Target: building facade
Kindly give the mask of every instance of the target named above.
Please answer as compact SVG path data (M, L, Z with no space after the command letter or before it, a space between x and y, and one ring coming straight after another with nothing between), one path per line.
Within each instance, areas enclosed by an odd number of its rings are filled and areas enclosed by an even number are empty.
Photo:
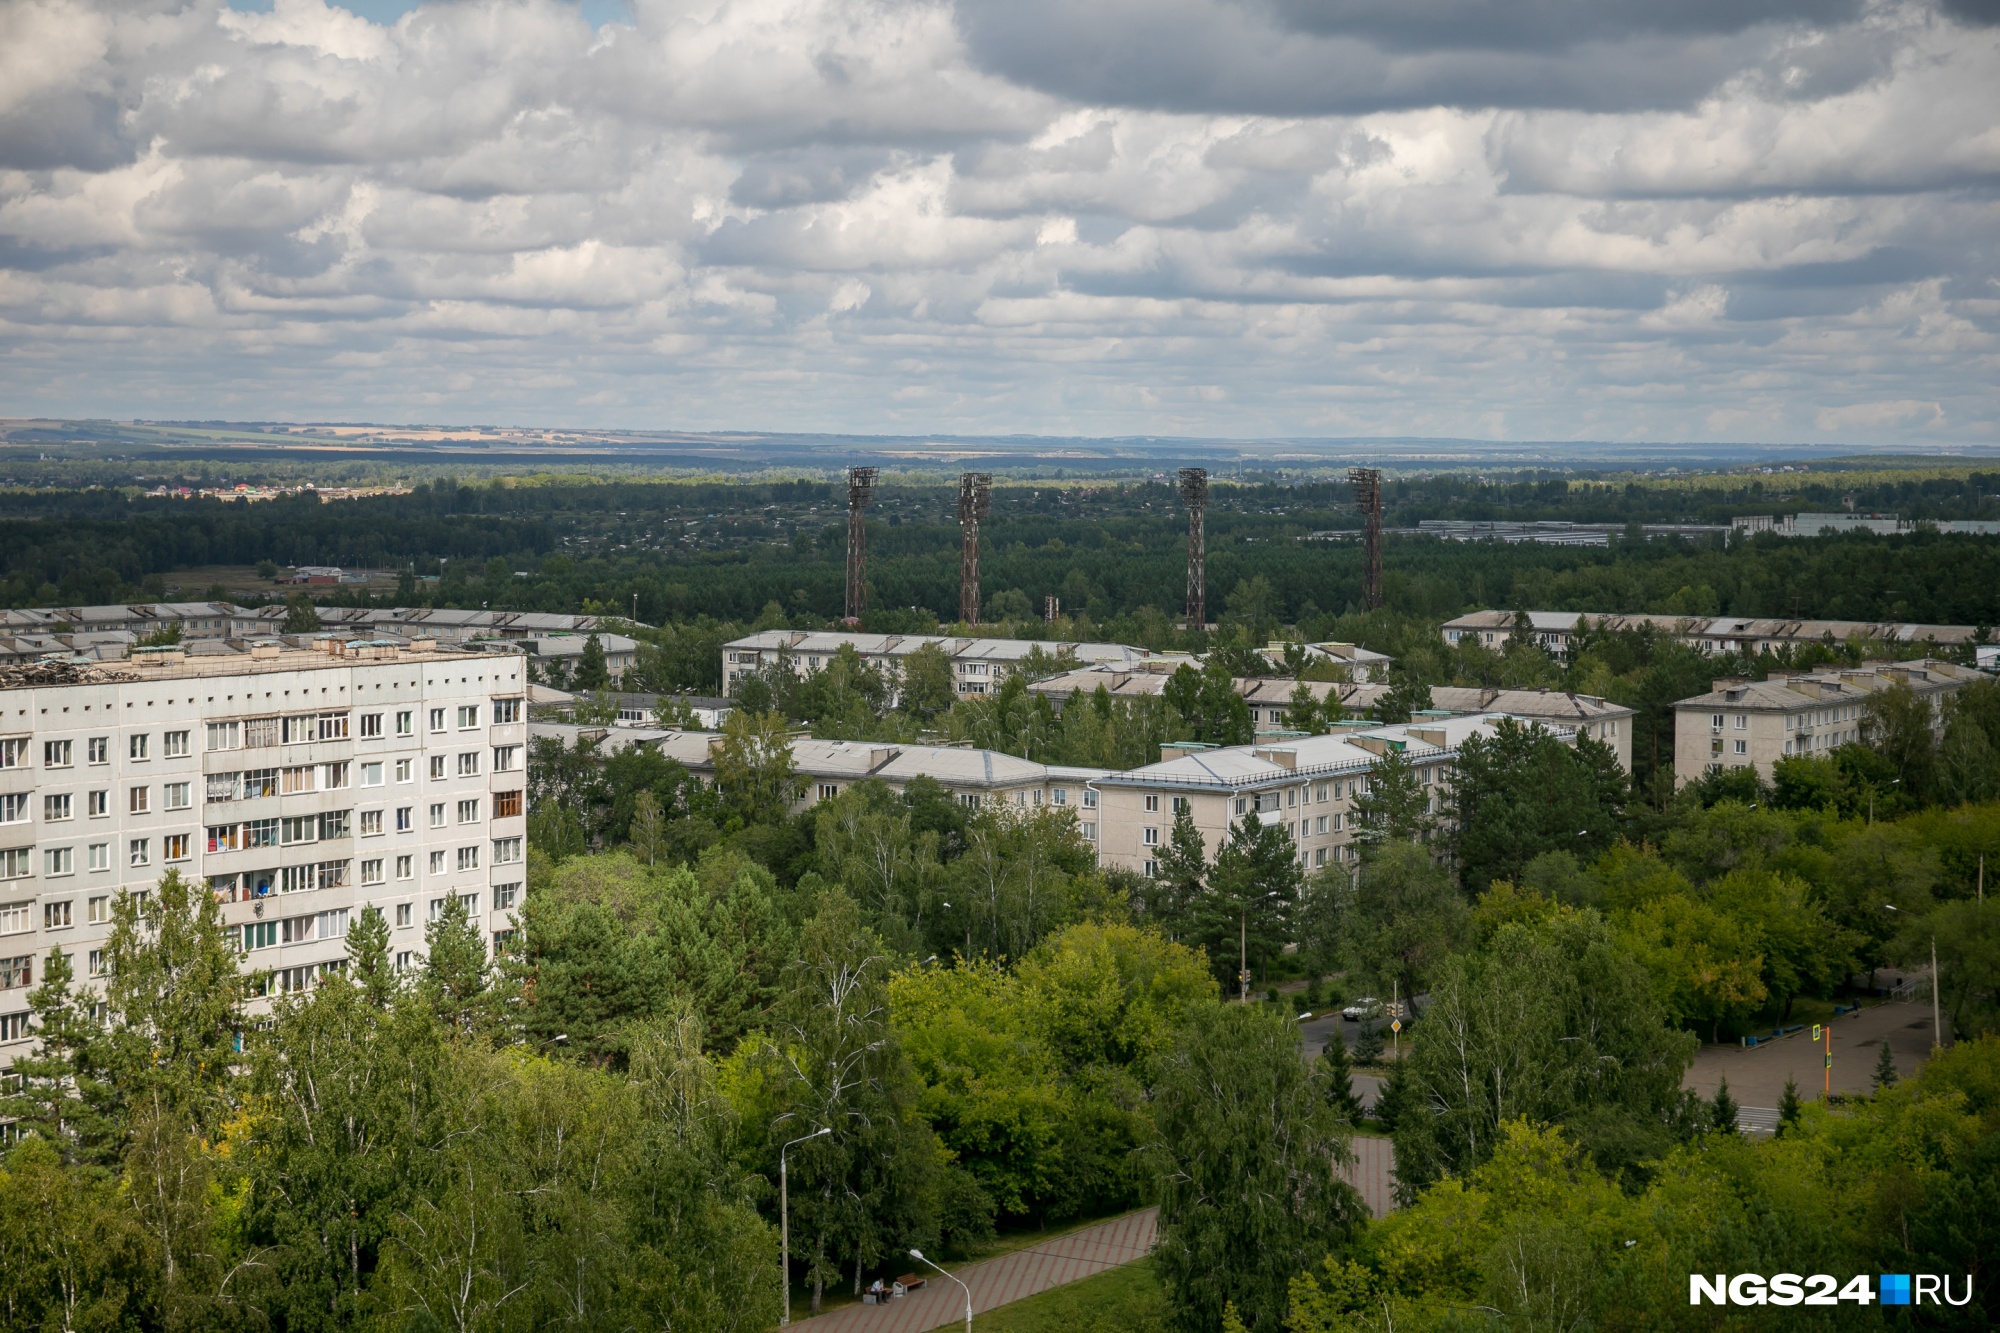
M925 646L936 646L951 660L955 694L971 696L993 692L1027 659L1037 653L1079 665L1132 664L1148 659L1146 650L1110 643L1051 642L953 636L864 634L859 632L771 630L750 635L724 644L721 656L723 694L733 696L744 677L778 669L806 675L823 668L844 647L852 648L866 664L882 672L892 686L902 678L904 660Z
M1533 643L1554 654L1566 653L1581 625L1597 631L1622 631L1645 628L1711 653L1755 653L1811 644L1916 645L1969 648L1979 638L1976 626L1721 616L1691 616L1529 611L1526 632ZM1514 631L1516 611L1489 610L1469 613L1444 623L1441 631L1448 646L1467 640L1497 651L1504 648Z
M114 899L121 893L147 894L170 869L213 890L246 971L268 975L265 995L301 990L327 969L345 966L344 934L362 905L375 904L390 921L392 961L411 968L424 957L423 928L452 895L465 899L483 935L498 943L511 932L525 877L526 672L522 657L330 643L324 651L268 647L238 660L152 651L114 669L49 666L43 682L0 687L0 1038L0 1065L24 1049L26 999L53 948L71 956L81 981L101 980Z
M1871 695L1901 683L1929 702L1935 726L1942 732L1945 699L1983 673L1953 664L1925 659L1911 662L1865 664L1861 669L1776 673L1763 682L1732 678L1716 679L1710 692L1675 703L1675 783L1692 782L1714 771L1753 768L1761 779L1771 780L1776 762L1791 757L1822 757L1839 746L1864 741L1864 706Z

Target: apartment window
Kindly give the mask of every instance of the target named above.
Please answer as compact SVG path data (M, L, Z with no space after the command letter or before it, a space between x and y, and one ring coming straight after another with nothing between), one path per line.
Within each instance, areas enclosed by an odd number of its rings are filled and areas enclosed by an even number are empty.
M440 733L446 730L446 709L441 707L429 709L429 730L434 733Z
M136 733L129 736L128 741L128 758L135 761L144 761L148 759L149 737L146 733Z
M164 808L168 810L184 810L191 807L191 782L178 782L163 784Z
M521 746L508 745L493 748L493 769L494 773L510 772L519 769Z
M243 748L265 748L279 745L284 737L280 719L276 717L246 719L242 725Z
M68 740L50 741L44 743L44 768L67 768L72 766L72 742Z
M151 864L150 840L145 838L130 839L128 850L129 854L128 864L132 867L144 867Z
M319 773L319 766L306 765L285 768L281 772L279 789L281 794L287 795L307 793L316 790Z
M1097 836L1097 823L1090 821L1080 823L1080 833L1082 838L1087 841L1095 841Z
M384 882L384 860L378 859L363 859L360 864L360 883L364 886L380 884Z
M344 761L322 765L324 790L338 790L347 788L350 784L350 764Z
M87 910L88 921L92 924L100 924L108 922L110 918L110 900L108 896L95 896L88 899Z
M519 837L513 837L493 840L493 865L500 865L517 863L522 859L523 839Z
M457 775L462 777L467 776L477 776L480 770L479 763L480 755L478 751L460 753L457 757Z
M413 951L406 951L397 952L395 963L395 970L399 972L409 972L415 967Z
M183 833L163 836L163 855L165 860L171 862L184 861L189 859L191 838L188 834Z
M73 849L68 847L44 849L44 875L49 876L66 876L74 873Z
M1286 793L1286 804L1288 808L1296 808L1298 801L1298 793L1297 789L1288 789Z
M1176 796L1172 801L1172 811L1177 815L1188 812L1191 808L1188 798Z
M33 876L33 848L20 848L0 850L0 879L12 879L27 878Z
M1317 867L1325 865L1327 857L1327 849L1323 848L1319 848L1314 851L1314 865Z
M427 919L434 922L442 915L447 898L441 897L430 900Z
M1158 877L1158 868L1157 861L1148 859L1143 862L1142 872L1145 877L1150 879Z
M1053 788L1050 793L1050 801L1052 806L1060 808L1067 805L1067 788Z
M321 714L317 720L317 738L321 740L344 739L349 736L349 715L345 713L337 714Z
M457 871L475 870L479 868L479 848L475 846L458 848L456 857Z
M319 840L319 818L313 815L282 818L281 822L282 836L282 844L287 846L313 843Z
M1737 755L1743 755L1747 754L1747 741L1742 739L1734 740L1733 747L1733 752Z
M1314 832L1318 835L1325 835L1329 830L1329 816L1318 816L1314 822Z
M1744 714L1737 714L1733 716L1733 724L1735 729L1739 730L1743 730L1747 729L1748 723L1748 717Z
M400 737L406 737L412 735L414 730L413 721L414 713L408 710L396 712L395 734Z
M1097 809L1099 794L1095 789L1086 789L1082 794L1082 804L1085 809Z
M306 943L313 940L316 914L307 914L299 916L286 918L280 922L280 942L286 944Z
M87 753L87 763L94 765L100 765L108 763L109 737L96 737L88 739L86 743Z
M1142 843L1147 846L1159 846L1159 828L1152 826L1148 826L1143 829Z
M190 732L185 730L170 731L163 734L163 756L167 758L185 757L190 754Z
M460 705L457 710L457 727L461 730L476 729L479 725L478 717L479 709L477 705Z
M444 803L439 802L430 804L429 811L429 825L433 828L441 828L446 826L446 807Z
M280 846L280 819L273 817L259 820L247 821L242 824L242 845L245 850Z
M100 948L89 950L87 958L88 974L92 977L102 977L108 975L108 962L105 951Z
M359 830L362 837L382 835L383 831L383 812L378 810L360 812Z
M414 859L413 855L406 854L396 857L396 878L400 881L413 879L414 875Z
M0 989L14 989L32 986L33 955L25 955L0 959Z
M524 813L523 792L517 791L496 793L493 798L493 818L500 819L519 817Z
M378 787L384 784L384 764L380 762L367 762L360 765L360 786L365 787Z
M494 886L492 898L493 910L498 911L512 910L517 902L520 886L518 882Z
M128 789L128 813L140 814L148 812L150 808L149 788L144 786L135 786Z
M108 871L110 867L109 843L95 843L89 845L87 849L88 868L92 871Z
M58 822L70 820L73 814L73 797L68 794L51 794L44 797L43 819L47 822Z
M396 760L395 771L395 781L399 784L406 784L413 781L413 761L407 758Z
M12 793L0 796L0 824L21 823L27 822L30 817L30 793Z
M414 826L413 807L397 807L395 814L395 828L398 833L411 831Z
M838 796L840 789L837 784L818 784L817 794L819 801L830 801Z
M240 947L242 952L249 952L259 948L276 947L279 942L279 923L275 921L248 922L243 926Z
M383 733L383 715L378 713L361 714L359 732L360 738L380 738Z
M207 852L213 854L240 850L240 825L228 824L219 826L209 826L206 831Z
M279 795L281 787L279 770L273 768L246 770L242 775L242 797L247 800ZM303 770L308 776L312 770Z
M1233 811L1236 816L1242 816L1246 814L1247 804L1247 798L1243 797L1238 797L1234 799L1233 807Z
M474 823L479 820L479 801L474 798L458 801L457 806L457 822L461 824Z
M400 928L412 926L413 905L406 902L395 904L395 925Z
M429 853L428 873L435 875L445 873L447 857L445 851L437 850Z
M1325 803L1329 798L1329 787L1327 783L1322 783L1317 786L1315 799L1316 803Z
M1160 808L1158 793L1149 793L1144 796L1144 810L1149 813L1157 812Z
M1711 717L1711 726L1712 730L1720 730L1723 728L1725 719L1723 714L1713 714Z
M31 903L18 903L0 907L0 936L28 933L34 929L32 918Z
M446 757L442 755L434 755L429 757L429 777L433 780L442 780L446 775Z
M25 765L28 752L29 741L24 738L0 740L0 769L8 769L19 768Z
M494 699L492 706L494 725L518 723L521 718L522 699L517 698Z
M10 1043L24 1041L31 1035L28 1022L30 1016L28 1011L21 1011L0 1016L0 1043ZM15 1137L13 1132L17 1127L9 1126L8 1142Z

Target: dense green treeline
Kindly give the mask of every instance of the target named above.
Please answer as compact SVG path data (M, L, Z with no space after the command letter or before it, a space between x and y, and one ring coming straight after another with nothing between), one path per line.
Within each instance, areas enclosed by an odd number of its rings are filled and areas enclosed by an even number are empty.
M824 620L842 613L844 514L838 488L821 483L572 483L420 486L410 494L323 505L304 497L253 505L132 499L114 491L1 494L0 594L10 605L121 600L166 583L175 569L274 561L407 568L438 581L398 591L401 600L525 610L631 609L652 624L702 616L743 622L766 611ZM1440 618L1477 606L1922 620L1983 625L2000 619L2000 544L1985 538L1915 536L1756 541L1727 548L1679 541L1619 542L1608 548L1466 545L1399 537L1389 541L1387 591L1393 609ZM1162 633L1182 606L1185 517L1165 485L1002 488L985 531L983 569L990 619L1033 620L1050 594L1100 632L1146 614ZM1359 552L1348 540L1309 540L1310 533L1355 526L1339 486L1219 486L1209 520L1209 580L1215 612L1238 600L1242 619L1304 624L1351 608L1358 598ZM870 604L887 612L956 613L958 535L946 490L885 487L870 515ZM1693 498L1654 485L1601 489L1564 482L1483 484L1461 477L1400 481L1390 487L1391 525L1433 516L1540 515L1534 495L1568 518L1686 518ZM1953 483L1975 509L1994 479L1976 476Z

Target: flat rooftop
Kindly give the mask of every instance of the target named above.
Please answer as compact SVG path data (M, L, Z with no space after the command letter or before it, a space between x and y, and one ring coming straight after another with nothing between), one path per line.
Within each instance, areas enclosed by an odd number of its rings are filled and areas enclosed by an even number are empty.
M418 650L405 645L364 642L342 644L337 652L319 648L261 647L234 653L141 653L123 661L107 662L52 657L36 662L0 666L0 690L45 689L253 675L402 663L422 665L440 661L492 660L520 654L448 649Z

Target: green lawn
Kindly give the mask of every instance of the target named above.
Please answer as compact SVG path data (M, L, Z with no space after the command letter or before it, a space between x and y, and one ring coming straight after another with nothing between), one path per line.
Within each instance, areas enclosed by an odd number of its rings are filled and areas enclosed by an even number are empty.
M1149 1260L1140 1260L1065 1286L1058 1287L975 1316L974 1327L979 1333L1163 1333L1166 1326L1167 1303Z

